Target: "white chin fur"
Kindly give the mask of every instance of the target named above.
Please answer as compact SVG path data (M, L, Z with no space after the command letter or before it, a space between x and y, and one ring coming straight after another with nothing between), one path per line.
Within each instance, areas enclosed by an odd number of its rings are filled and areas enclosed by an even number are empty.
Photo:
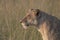
M24 29L27 29L27 26L23 23L21 23Z

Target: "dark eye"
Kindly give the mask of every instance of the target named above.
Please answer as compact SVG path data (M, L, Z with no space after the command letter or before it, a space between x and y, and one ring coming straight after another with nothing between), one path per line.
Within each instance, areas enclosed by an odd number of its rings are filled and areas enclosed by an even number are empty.
M31 16L29 16L28 15L27 20L30 20L31 18Z

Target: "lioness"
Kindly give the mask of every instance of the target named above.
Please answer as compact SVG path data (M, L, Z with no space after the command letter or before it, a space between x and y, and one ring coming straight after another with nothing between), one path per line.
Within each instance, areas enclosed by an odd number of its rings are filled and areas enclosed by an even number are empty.
M29 10L26 16L21 20L20 21L20 22L24 29L26 29L30 26L35 26L40 33L41 33L43 40L60 40L60 20L57 18L46 13L41 11L38 9L29 9Z

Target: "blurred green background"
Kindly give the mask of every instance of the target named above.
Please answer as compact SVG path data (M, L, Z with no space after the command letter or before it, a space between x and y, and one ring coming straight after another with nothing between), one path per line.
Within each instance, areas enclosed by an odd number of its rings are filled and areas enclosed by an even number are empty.
M26 30L25 31L19 22L21 18L22 19L25 15L28 9L33 8L37 8L45 12L54 16L55 16L60 19L60 0L0 0L0 40L42 40L42 38L40 34L36 29L37 28L31 27Z

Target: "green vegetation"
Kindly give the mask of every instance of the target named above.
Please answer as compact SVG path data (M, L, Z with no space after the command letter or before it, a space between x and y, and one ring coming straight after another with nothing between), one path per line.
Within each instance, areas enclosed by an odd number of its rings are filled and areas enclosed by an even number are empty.
M30 29L24 30L19 22L19 20L23 18L26 12L26 10L28 10L30 8L37 8L52 15L54 15L59 18L60 18L60 0L0 0L0 40L42 40L42 38L40 34L36 29L37 28L32 27L28 28Z

